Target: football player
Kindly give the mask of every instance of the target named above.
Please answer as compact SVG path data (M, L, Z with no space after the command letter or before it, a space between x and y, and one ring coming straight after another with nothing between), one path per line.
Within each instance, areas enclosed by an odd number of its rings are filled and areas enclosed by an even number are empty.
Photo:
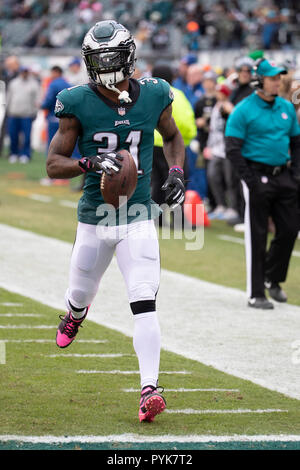
M167 82L158 78L133 79L136 59L136 46L131 33L123 26L114 21L101 21L92 27L85 36L82 46L82 54L90 81L86 84L65 89L58 94L55 113L60 120L59 128L50 145L47 161L47 170L49 178L73 178L85 172L86 178L83 194L78 205L78 224L75 243L72 251L69 282L66 297L67 313L62 318L57 331L56 342L61 349L67 347L74 339L98 290L100 281L112 258L114 253L126 284L130 305L134 318L133 345L138 358L140 371L141 395L138 420L151 422L157 414L165 410L166 402L158 387L160 352L160 326L157 318L155 301L160 279L160 266L159 247L154 220L162 210L150 199L150 188L154 133L156 127L161 134L164 142L164 153L170 169L168 177L163 187L166 192L166 202L173 208L183 203L185 191L183 167L185 150L183 140L172 117L172 93ZM138 183L134 193L127 203L125 213L123 206L117 210L114 217L107 217L106 206L100 191L100 178L102 173L118 172L122 166L122 156L117 152L122 149L128 150L134 158L138 174ZM77 139L82 157L79 161L70 158Z

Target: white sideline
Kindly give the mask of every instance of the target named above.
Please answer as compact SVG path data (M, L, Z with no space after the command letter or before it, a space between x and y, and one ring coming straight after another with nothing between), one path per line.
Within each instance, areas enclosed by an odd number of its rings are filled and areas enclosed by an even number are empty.
M277 304L274 311L250 310L246 305L246 293L232 288L228 288L162 269L160 288L157 297L157 306L162 334L162 347L166 349L220 370L298 399L300 399L300 362L296 356L295 346L300 339L300 308L292 305ZM72 244L0 224L0 243L1 247L0 260L0 286L8 290L34 299L57 309L59 314L65 310L64 295L67 287L69 266ZM89 319L132 337L133 321L127 299L126 288L114 258L113 262L103 277L99 292L89 312ZM119 288L116 296L115 286Z
M182 388L174 389L170 389L166 388L165 390L164 388L164 392L214 392L240 392L240 390L238 389L232 389L212 388L208 388L204 389L198 388L190 389ZM124 388L126 389L122 389L123 392L130 393L140 393L140 389L128 388Z
M247 409L204 409L200 410L192 409L166 409L165 412L169 414L240 414L251 413L255 414L272 413L288 413L288 410L274 409L259 409L255 410Z
M284 434L274 435L240 435L236 434L232 435L189 435L185 436L177 435L163 435L151 436L127 433L129 434L101 436L83 436L79 435L69 436L44 436L0 435L0 442L14 441L32 443L36 444L41 443L50 444L71 443L75 442L84 443L94 443L117 442L123 443L130 442L136 443L171 442L180 442L185 443L189 442L193 443L226 442L300 442L300 435L288 435Z
M79 374L116 374L125 375L140 374L139 370L87 370L76 370L75 372ZM190 375L191 373L192 372L184 371L160 371L160 374L173 375Z

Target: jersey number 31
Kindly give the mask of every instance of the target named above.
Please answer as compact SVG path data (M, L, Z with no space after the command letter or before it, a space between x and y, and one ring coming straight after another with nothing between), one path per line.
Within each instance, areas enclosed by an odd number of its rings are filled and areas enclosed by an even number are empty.
M116 150L120 148L120 139L118 134L110 132L99 132L94 135L94 141L98 142L103 144L103 147L99 147L98 150L99 153L106 153L118 151ZM144 170L140 168L139 148L141 141L142 135L142 131L130 131L125 141L129 146L129 152L132 156L135 162L137 169L138 174L144 174Z

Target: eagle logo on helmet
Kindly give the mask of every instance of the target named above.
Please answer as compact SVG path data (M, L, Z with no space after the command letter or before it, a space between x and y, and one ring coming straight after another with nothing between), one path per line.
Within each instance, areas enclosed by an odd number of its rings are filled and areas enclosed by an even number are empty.
M106 86L114 85L133 75L135 69L136 55L136 46L133 38L131 34L123 25L112 20L97 22L87 33L83 41L82 48L82 54L87 70L88 75L91 81L98 85Z

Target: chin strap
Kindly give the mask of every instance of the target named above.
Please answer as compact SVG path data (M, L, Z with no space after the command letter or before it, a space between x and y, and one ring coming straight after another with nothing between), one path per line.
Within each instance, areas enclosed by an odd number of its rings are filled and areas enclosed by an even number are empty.
M119 89L112 84L105 84L106 88L117 93L119 95L118 98L121 101L123 101L127 103L131 103L132 101L130 97L129 98L129 93L125 90L121 92Z

